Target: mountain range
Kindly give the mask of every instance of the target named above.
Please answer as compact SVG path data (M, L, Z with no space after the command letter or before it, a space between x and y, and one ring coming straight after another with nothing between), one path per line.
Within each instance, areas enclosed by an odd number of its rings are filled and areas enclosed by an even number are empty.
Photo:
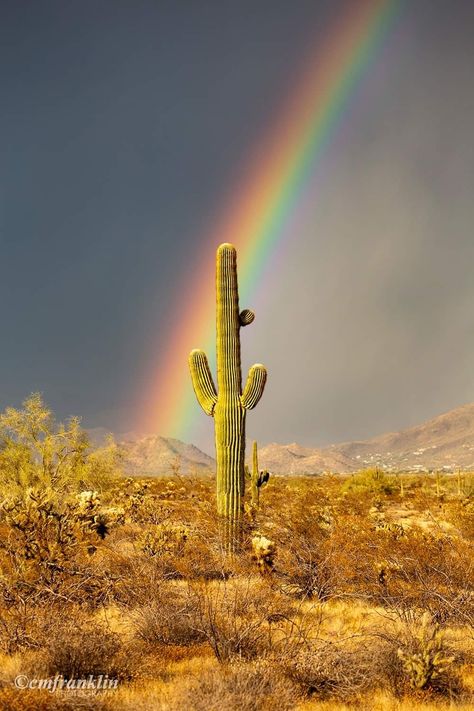
M296 444L284 445L271 444L261 448L259 458L261 466L279 473L284 469L287 473L316 474L326 471L339 472L350 472L369 467L378 466L386 470L399 471L416 471L439 470L453 471L457 469L474 470L474 404L468 404L438 416L420 425L397 432L383 434L367 440L341 443L322 448L313 449L303 448Z
M368 440L341 443L319 448L304 447L296 443L283 445L274 443L259 447L259 466L277 474L297 474L316 475L325 472L352 472L364 468L376 466L393 471L417 471L438 470L453 471L457 469L474 470L474 404L467 404L436 417L420 425L392 433L383 434ZM191 444L186 444L178 440L155 435L142 437L131 434L119 439L127 473L134 475L149 476L169 474L175 471L181 474L196 474L212 472L215 467L215 460ZM103 429L92 430L91 439L97 442L103 435Z

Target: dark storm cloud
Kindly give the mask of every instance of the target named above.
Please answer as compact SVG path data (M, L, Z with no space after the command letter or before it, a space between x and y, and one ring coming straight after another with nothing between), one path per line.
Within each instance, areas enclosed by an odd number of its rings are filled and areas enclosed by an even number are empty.
M474 379L471 366L474 348L472 267L474 263L473 209L474 147L470 128L474 120L474 91L470 77L473 65L469 39L473 27L474 13L463 4L420 4L405 17L402 33L403 55L393 56L365 97L372 102L356 106L344 143L334 146L332 166L307 199L314 204L305 228L288 249L284 293L278 292L276 274L272 298L261 321L278 318L282 328L273 328L270 361L277 385L269 388L254 427L262 441L271 438L275 411L287 425L287 439L310 444L365 437L415 424L442 411L474 399ZM265 338L256 336L258 352L265 348Z
M169 307L199 251L197 239L211 222L221 198L238 178L245 155L252 150L272 120L310 45L320 37L344 4L331 2L45 2L2 2L0 74L2 88L0 190L0 298L3 305L0 406L17 403L32 390L41 389L61 416L80 412L89 424L128 429L135 395L159 334L165 342L176 317ZM433 1L406 3L390 55L365 84L341 138L332 145L327 172L303 198L306 220L288 242L286 257L271 274L251 334L245 334L245 358L268 363L271 376L265 396L249 423L258 438L311 444L363 436L407 425L474 398L472 309L473 223L474 120L473 51L474 9L470 3Z

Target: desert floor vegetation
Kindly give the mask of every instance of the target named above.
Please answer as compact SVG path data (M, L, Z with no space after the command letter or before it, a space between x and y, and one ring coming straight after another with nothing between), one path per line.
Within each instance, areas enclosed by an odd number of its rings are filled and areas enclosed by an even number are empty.
M89 451L78 422L56 427L39 398L0 419L3 441L0 457L2 484L0 512L0 708L8 710L42 709L163 710L245 709L251 710L370 709L469 709L474 704L474 476L393 474L371 469L347 476L271 477L257 508L249 508L245 540L241 552L230 557L223 552L215 512L215 488L213 478L181 476L178 471L160 479L131 479L120 475L120 455L111 441L103 451ZM60 690L15 687L15 679L46 680L59 675L66 679L87 679L90 675L115 680L117 688Z

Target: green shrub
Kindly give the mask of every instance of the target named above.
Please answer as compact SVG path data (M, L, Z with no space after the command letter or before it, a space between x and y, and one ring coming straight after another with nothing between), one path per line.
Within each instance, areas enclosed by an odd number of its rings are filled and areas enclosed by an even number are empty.
M382 494L389 495L396 491L398 487L394 478L377 468L369 468L356 473L346 480L342 486L341 491L345 493L362 494L366 492L377 494Z

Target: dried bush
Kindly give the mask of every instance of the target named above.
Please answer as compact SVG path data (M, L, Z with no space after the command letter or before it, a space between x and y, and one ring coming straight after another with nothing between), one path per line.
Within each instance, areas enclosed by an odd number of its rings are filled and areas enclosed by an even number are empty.
M322 538L318 541L310 540L294 535L285 543L279 543L278 547L279 551L278 564L276 571L278 578L282 581L281 590L298 597L310 599L315 598L322 601L327 600L338 590L337 586L339 575L334 558L332 547L325 544Z
M125 545L109 550L108 563L109 574L114 578L114 584L111 593L111 599L125 609L133 610L138 607L148 605L150 600L158 599L161 594L161 589L166 583L169 578L157 564L154 559L138 553L132 543L127 541Z
M388 607L413 608L428 611L436 622L443 624L451 623L472 625L474 621L474 568L472 543L459 539L454 539L440 531L429 532L415 529L396 541L389 538L384 543L386 575L379 579L380 585L373 592L373 602L380 602Z
M52 489L34 489L30 488L20 497L12 497L3 501L0 508L4 535L0 547L0 567L4 575L0 579L0 588L7 606L11 607L25 599L35 604L60 598L68 602L87 601L89 605L99 604L107 598L111 581L100 555L94 556L110 529L121 522L121 510L102 507L96 492L83 492L77 497L61 497Z
M274 665L268 662L258 662L250 664L240 663L202 674L199 679L191 679L183 684L179 684L173 699L167 700L165 708L171 711L181 711L185 709L192 711L221 711L225 709L229 711L288 711L294 709L299 696L293 684L282 676Z
M172 479L128 480L96 495L95 490L61 495L47 488L25 496L14 506L10 497L0 522L0 650L18 656L25 670L80 670L148 681L146 691L138 685L89 702L111 710L247 708L257 709L294 708L301 697L315 696L313 703L356 704L368 709L372 689L390 697L412 696L411 701L450 697L454 704L464 699L458 668L473 661L472 632L474 625L474 564L470 499L464 490L462 498L446 476L444 497L434 496L433 478L417 476L412 487L406 483L404 500L370 481L370 488L341 487L341 476L275 478L257 517L260 536L276 545L262 549L264 575L259 575L252 556L252 527L248 528L242 552L230 558L224 555L214 514L213 482L176 476ZM103 623L95 624L98 608L112 602L123 616L116 635ZM27 708L57 708L51 694L14 692ZM0 708L19 708L9 689L0 691ZM431 622L424 633L420 621L423 611L429 612ZM61 708L77 702L62 694ZM197 666L203 660L206 671L195 678Z
M61 692L52 693L45 690L19 690L13 687L0 688L0 708L4 711L111 711L113 707L111 695L101 694Z
M206 636L203 630L199 629L197 611L195 599L189 596L186 589L168 585L160 589L159 596L147 605L136 610L133 617L137 637L148 645L181 645L188 646L206 641Z
M414 619L406 621L389 635L386 631L382 636L387 643L385 648L383 668L385 677L393 693L408 693L426 691L440 695L455 696L462 692L462 684L457 669L460 659L459 653L447 642L444 634L438 624L434 623L428 613L424 613L420 620L415 614Z
M296 654L292 653L283 658L281 662L282 670L289 679L298 685L303 693L308 696L315 695L322 699L336 699L342 701L347 701L377 685L380 678L378 669L374 662L374 647L368 647L360 642L356 645L350 642L344 641L334 643L330 641L318 640L301 649Z
M211 647L218 661L223 662L234 659L253 659L264 656L274 647L274 633L282 619L286 621L288 614L288 606L283 599L262 582L257 583L251 579L240 581L222 581L211 586L201 585L193 585L189 588L191 597L194 603L197 627Z
M41 671L48 676L54 676L57 672L68 678L83 678L91 675L107 674L109 678L126 679L133 677L133 660L129 649L125 649L119 635L111 631L103 625L94 625L89 622L78 627L76 620L71 620L62 620L54 625L52 630L48 631L48 637L42 654Z

